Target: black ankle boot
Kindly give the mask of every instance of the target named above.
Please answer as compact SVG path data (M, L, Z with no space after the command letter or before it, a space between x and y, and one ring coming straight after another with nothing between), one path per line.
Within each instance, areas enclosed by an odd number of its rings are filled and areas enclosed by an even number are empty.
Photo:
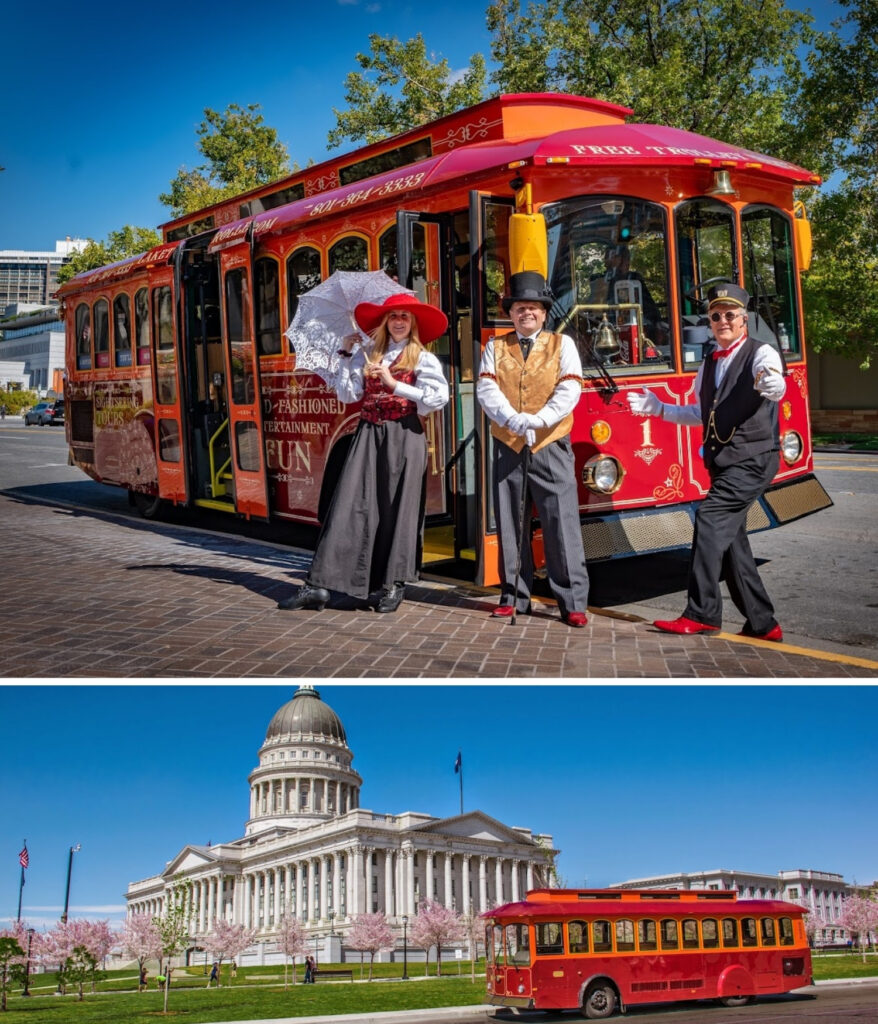
M323 588L314 586L306 582L299 591L290 597L279 602L277 608L284 610L299 610L303 609L322 610L330 599L329 591Z
M380 613L386 613L395 612L404 599L405 593L405 588L404 584L398 582L389 587L385 587L381 594L376 610Z

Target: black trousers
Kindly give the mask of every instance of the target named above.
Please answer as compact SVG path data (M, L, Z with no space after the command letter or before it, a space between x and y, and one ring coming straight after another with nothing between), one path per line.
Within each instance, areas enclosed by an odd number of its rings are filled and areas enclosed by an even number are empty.
M532 513L531 500L536 506L543 533L545 559L550 585L562 615L587 609L589 583L582 537L573 451L568 435L531 454L527 481L529 495L526 506L518 593L514 593L515 574L524 476L524 456L495 439L493 466L493 485L500 546L502 581L501 605L515 604L518 612L525 612L529 607L534 574L534 566L530 535Z
M773 607L759 575L746 530L747 513L752 503L764 493L778 469L779 453L774 451L756 455L727 467L711 469L711 488L696 513L689 574L687 607L683 614L694 621L717 627L722 625L721 579L725 579L732 601L755 633L766 633L776 625Z

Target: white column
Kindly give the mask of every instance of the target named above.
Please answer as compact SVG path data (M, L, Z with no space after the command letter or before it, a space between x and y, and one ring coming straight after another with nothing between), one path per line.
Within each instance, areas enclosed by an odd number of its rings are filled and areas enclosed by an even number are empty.
M444 854L444 906L449 909L453 908L452 889L453 853L447 849Z
M328 916L330 908L329 903L329 866L330 862L326 855L321 855L320 860L320 918L324 921L329 920Z
M394 890L393 879L394 881L393 864L393 851L387 848L384 852L385 861L384 866L385 870L384 875L384 915L389 918L393 916L395 912Z
M242 879L243 891L243 925L248 928L252 927L252 896L251 891L252 875L248 874L244 874Z
M410 917L414 916L415 910L415 862L414 864L415 851L414 847L409 847L406 852L406 912Z
M534 889L534 873L533 868L534 866L532 861L528 860L526 868L527 886L528 891Z
M495 901L498 905L506 902L503 897L503 859L498 856L495 863Z
M462 913L469 913L471 909L470 900L470 855L464 854L461 859L461 890L458 911Z
M431 901L434 900L434 850L426 850L426 869L425 890L422 897Z
M340 864L341 854L336 850L332 855L332 870L333 874L332 897L332 910L338 922L341 918L341 869Z
M362 905L361 893L363 873L363 854L362 849L358 846L352 847L352 856L351 915L355 916L363 912Z
M520 898L519 885L520 861L514 858L511 863L511 898L512 902L518 902Z
M263 929L267 930L269 928L270 914L270 888L269 883L270 873L268 869L262 871L262 882L263 886L262 901Z
M274 882L274 893L273 908L274 928L278 927L281 911L281 898L280 894L281 888L280 882L281 876L281 868L275 867L272 871Z
M487 909L488 898L487 895L487 858L484 856L479 856L479 912L484 913Z

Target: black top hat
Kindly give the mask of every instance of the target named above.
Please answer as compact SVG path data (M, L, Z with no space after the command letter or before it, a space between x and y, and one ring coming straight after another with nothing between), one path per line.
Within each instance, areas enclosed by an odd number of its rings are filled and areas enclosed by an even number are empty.
M509 294L502 298L502 309L508 314L513 303L517 301L537 302L543 305L547 311L551 308L554 299L544 277L536 271L523 271L512 275L509 280Z
M746 310L750 299L748 291L733 283L722 282L711 288L707 294L708 310L712 309L714 305L726 304L741 307Z

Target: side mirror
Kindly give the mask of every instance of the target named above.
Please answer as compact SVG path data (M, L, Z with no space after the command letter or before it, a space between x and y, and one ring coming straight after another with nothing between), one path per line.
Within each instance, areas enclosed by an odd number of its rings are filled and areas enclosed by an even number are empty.
M796 201L793 208L794 212L794 234L796 253L799 266L799 270L803 272L809 270L811 263L813 246L811 226L804 203L800 201Z

